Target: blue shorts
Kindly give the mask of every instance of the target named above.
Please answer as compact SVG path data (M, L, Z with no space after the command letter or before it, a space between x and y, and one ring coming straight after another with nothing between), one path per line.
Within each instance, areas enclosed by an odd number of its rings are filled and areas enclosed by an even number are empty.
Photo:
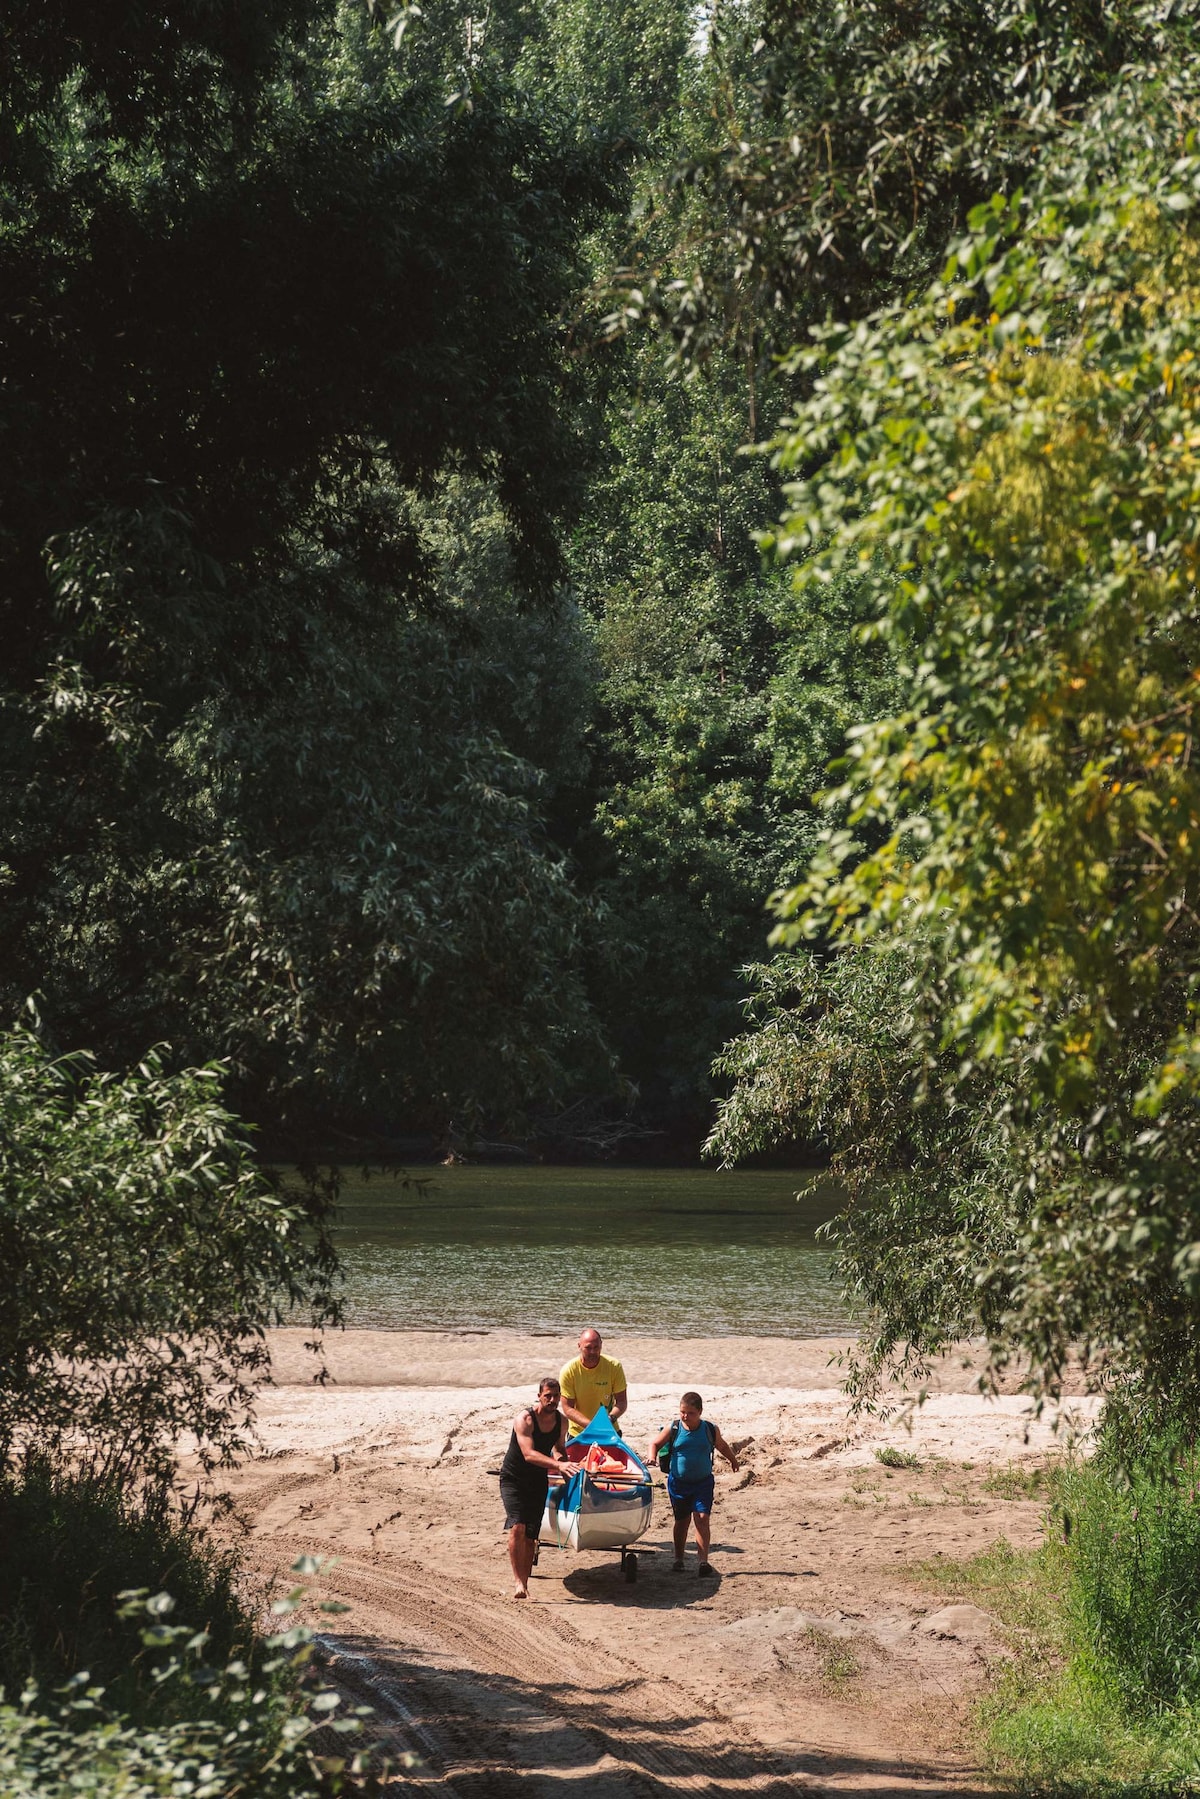
M715 1486L714 1476L710 1475L702 1480L677 1483L673 1477L668 1476L667 1489L674 1517L677 1521L689 1519L693 1514L708 1514L713 1509Z

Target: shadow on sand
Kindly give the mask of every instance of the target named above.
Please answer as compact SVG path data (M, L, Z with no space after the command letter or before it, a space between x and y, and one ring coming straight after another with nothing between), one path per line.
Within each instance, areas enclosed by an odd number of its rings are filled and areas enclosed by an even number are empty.
M921 1791L946 1799L994 1799L994 1789L971 1777L957 1780L951 1770L852 1750L774 1752L723 1739L720 1719L686 1703L666 1711L641 1679L584 1689L574 1684L476 1672L439 1657L372 1638L347 1636L325 1640L336 1656L329 1671L353 1696L371 1703L381 1724L395 1725L401 1740L416 1750L443 1792L466 1799L572 1799L586 1778L589 1799L644 1799L645 1793L673 1795L681 1782L696 1783L714 1799L738 1799L752 1790L757 1799L787 1799L824 1790L826 1781L852 1787L856 1799L901 1799Z

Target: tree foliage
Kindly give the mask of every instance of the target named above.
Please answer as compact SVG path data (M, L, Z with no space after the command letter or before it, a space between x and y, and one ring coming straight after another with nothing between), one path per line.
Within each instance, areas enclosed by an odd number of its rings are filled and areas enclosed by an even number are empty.
M785 575L763 567L751 534L779 504L778 477L765 458L747 454L757 435L779 419L779 399L740 353L713 352L700 380L680 381L664 367L663 344L650 332L606 337L588 296L584 317L600 338L583 364L594 408L587 416L595 448L584 508L566 543L571 584L591 633L596 665L589 768L580 794L574 843L581 879L604 905L593 936L592 983L605 1031L637 1093L637 1119L694 1140L702 1132L713 1092L710 1060L737 1024L744 962L761 956L765 937L764 894L805 865L817 816L808 798L851 723L875 706L874 689L886 676L887 648L860 650L846 624L855 614L852 594L799 622ZM681 159L707 153L720 126L719 92L725 71L680 0L642 0L625 8L551 7L542 56L550 55L564 103L607 125L628 151L630 211L590 237L594 295L608 289L615 264L635 253L679 275L688 267L673 260L690 202L686 189L662 190Z
M738 455L746 429L746 391L740 368L714 359L703 381L688 385L661 378L610 421L613 463L592 479L592 507L570 546L580 597L594 621L599 703L594 761L596 833L586 844L584 865L605 899L609 929L629 945L611 979L611 1037L652 1111L704 1117L713 1090L707 1068L720 1045L736 1029L746 962L762 955L766 934L764 895L807 865L822 818L810 798L853 724L890 701L895 681L886 644L857 644L858 603L851 583L812 606L793 600L786 577L759 567L752 528L778 497L766 461Z
M853 572L909 671L905 710L857 732L834 803L850 809L802 881L779 897L782 940L820 933L853 967L882 950L909 956L907 1054L913 1069L912 1181L892 1182L886 1158L874 1162L888 1195L847 1227L848 1264L881 1310L883 1341L911 1341L913 1268L953 1218L957 1325L987 1329L997 1362L1016 1348L1032 1356L1036 1381L1055 1389L1073 1343L1160 1403L1192 1410L1199 1223L1195 1214L1195 775L1195 249L1191 224L1199 170L1189 136L1197 102L1189 62L1173 72L1133 71L1071 131L1038 190L978 208L942 276L921 297L852 327L830 327L793 360L811 390L778 448L797 479L773 547L803 557L796 579L809 592ZM925 1145L924 1109L966 1121L963 1168ZM966 1205L974 1170L991 1142L990 1202L978 1213ZM796 1112L819 1118L822 1086L809 1066L794 1089ZM799 1012L789 1053L796 1062L821 1039ZM888 1212L907 1249L889 1253L876 1227ZM818 976L836 1014L840 976ZM841 1007L843 1036L862 1018L856 1004Z
M971 206L1035 178L1067 126L1132 63L1146 64L1171 51L1176 20L1191 8L1148 0L987 0L968 8L943 0L916 8L901 0L766 0L762 7L717 6L711 20L713 130L672 170L662 202L681 225L670 269L645 258L627 274L627 317L653 319L669 331L684 365L733 340L763 366L827 313L851 319L927 280Z
M843 1194L842 1210L825 1230L862 1333L845 1380L857 1403L872 1408L891 1384L910 1389L946 1344L978 1333L988 1336L997 1372L1008 1359L1007 1316L1012 1294L1002 1264L1028 1210L1016 1176L1013 1137L1017 1089L994 1071L968 1073L939 1051L937 1022L946 991L922 946L902 940L844 949L832 957L797 947L748 972L755 991L745 1005L748 1028L727 1046L716 1066L730 1084L706 1149L731 1161L797 1140L826 1152Z
M188 1432L204 1467L228 1458L247 1441L255 1385L267 1366L263 1330L299 1304L315 1324L336 1318L331 1254L320 1208L279 1192L260 1171L244 1131L221 1103L218 1068L167 1073L154 1055L128 1076L105 1075L83 1057L53 1058L29 1029L0 1038L0 1257L6 1270L6 1301L0 1326L0 1467L23 1448L48 1457L64 1453L109 1479L160 1484L172 1477L175 1445Z
M578 238L614 201L614 164L516 80L502 22L468 65L457 13L408 35L398 53L361 7L313 1L254 13L184 4L165 25L154 8L133 9L113 39L84 43L79 21L24 9L7 19L9 101L19 129L3 182L5 429L13 453L0 519L4 576L2 1002L10 1011L35 989L58 1039L126 1062L164 1035L189 1059L230 1056L259 1115L299 1117L301 1100L413 1111L435 1126L486 1107L505 1115L563 1083L576 1045L592 1079L605 1078L574 966L582 913L541 817L551 783L504 735L513 712L494 675L500 636L480 615L543 612L548 642L563 641L558 527L578 492L580 457L561 322L578 277ZM445 588L438 495L473 481L483 515L502 520L505 578L464 603Z

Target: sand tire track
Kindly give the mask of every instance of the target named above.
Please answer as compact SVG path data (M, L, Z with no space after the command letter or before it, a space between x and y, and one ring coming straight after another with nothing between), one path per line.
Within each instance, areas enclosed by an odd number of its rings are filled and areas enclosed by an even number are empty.
M432 1667L455 1675L459 1709L466 1691L474 1695L466 1738L445 1709L435 1709L427 1726L427 1745L461 1799L467 1799L462 1776L479 1763L478 1731L487 1725L485 1693L503 1695L505 1713L522 1724L522 1765L529 1770L528 1734L566 1730L591 1745L590 1764L606 1763L607 1779L625 1783L621 1791L780 1795L814 1791L814 1783L738 1740L737 1728L718 1715L704 1715L701 1702L675 1680L648 1681L644 1670L612 1651L599 1660L594 1646L581 1639L567 1620L542 1607L504 1609L469 1578L429 1573L414 1563L387 1571L344 1557L330 1576L329 1590L353 1606L355 1620L379 1619L383 1631L329 1638L330 1648L371 1660L374 1678L396 1700L396 1680L403 1678L404 1704L413 1715L413 1692L427 1688ZM407 1645L403 1664L380 1650L388 1626ZM556 1683L530 1683L530 1669L554 1668ZM636 1692L636 1706L622 1703Z

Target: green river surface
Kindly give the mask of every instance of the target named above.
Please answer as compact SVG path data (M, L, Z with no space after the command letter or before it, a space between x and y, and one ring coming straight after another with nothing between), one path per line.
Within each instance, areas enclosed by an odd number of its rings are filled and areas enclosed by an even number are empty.
M680 1337L715 1335L839 1335L851 1328L836 1285L829 1279L830 1257L814 1233L837 1210L837 1191L818 1175L802 1172L524 1166L452 1167L410 1171L408 1187L387 1174L345 1178L336 1237L346 1273L346 1321L351 1327L466 1328L573 1334L586 1322L605 1332Z

